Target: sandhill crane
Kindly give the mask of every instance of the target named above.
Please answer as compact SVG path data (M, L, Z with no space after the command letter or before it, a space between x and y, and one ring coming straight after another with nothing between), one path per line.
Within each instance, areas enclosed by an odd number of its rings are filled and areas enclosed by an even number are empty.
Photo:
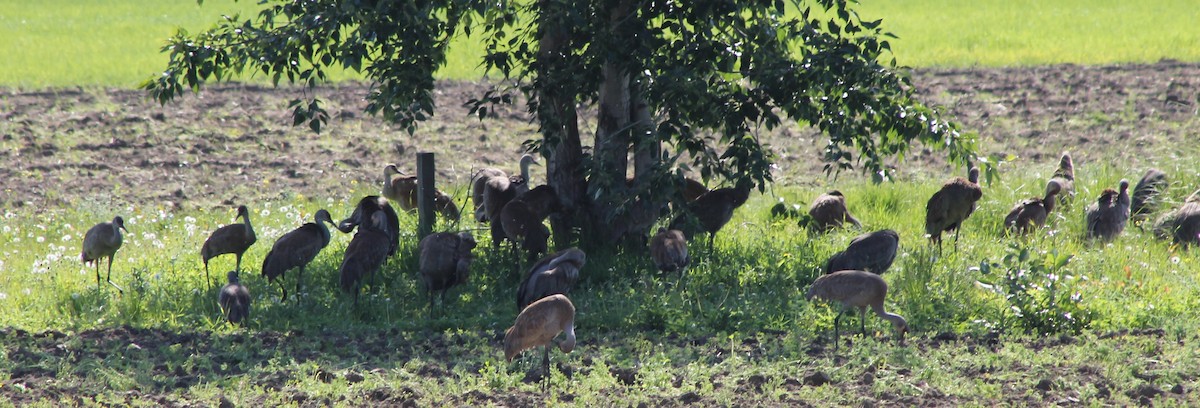
M553 254L548 255L536 263L529 271L519 286L517 297L517 310L523 310L527 306L542 298L555 294L567 294L578 280L580 272L586 261L585 253L577 248L569 248Z
M240 283L237 271L231 271L227 273L228 283L222 288L219 294L218 302L223 314L229 323L236 324L244 324L250 313L251 300L251 296L247 288Z
M376 212L381 212L385 215L385 219L387 227L387 233L389 237L388 256L394 255L399 245L399 226L398 215L385 198L372 195L363 197L358 203L350 216L338 223L337 229L343 233L349 233L354 231L355 227L363 223L370 223L372 215Z
M1169 183L1165 173L1157 169L1150 168L1146 172L1136 185L1131 197L1131 217L1135 220L1140 221L1146 219L1149 215L1157 210L1159 203L1159 195L1167 190Z
M122 245L123 239L122 230L128 232L124 225L123 217L117 216L110 222L98 223L87 231L84 237L81 254L81 260L85 264L94 262L98 289L100 285L99 260L103 258L108 258L108 273L106 279L108 283L117 288L119 292L123 293L122 289L111 281L111 269L114 255Z
M811 300L815 297L831 302L839 302L842 306L835 320L834 343L836 352L838 345L839 328L840 318L845 311L851 307L859 309L862 332L865 337L865 311L868 306L882 318L891 322L897 332L899 343L903 345L904 337L908 330L907 322L902 316L885 311L883 304L887 294L888 285L880 276L870 272L855 270L843 270L819 277L812 285L806 293L806 299Z
M510 201L503 207L498 216L493 219L491 224L493 247L497 247L502 239L508 239L520 245L522 250L527 251L530 260L536 259L538 255L547 252L547 242L550 231L542 222L551 214L561 210L561 203L554 189L548 185L540 185L518 196Z
M499 177L508 178L507 174L502 170L494 168L485 168L478 171L473 175L471 180L472 190L472 198L474 215L477 222L485 222L489 220L485 209L484 193L487 182L494 177Z
M809 216L812 217L813 226L819 231L826 232L840 227L846 222L851 223L861 229L862 225L857 219L850 214L846 205L844 196L839 190L833 190L816 198L811 205L808 212Z
M1174 243L1186 246L1193 244L1200 244L1200 190L1197 190L1186 199L1184 204L1177 209L1161 216L1155 223L1153 230L1156 237L1160 239L1171 238Z
M687 205L685 213L678 216L670 223L669 229L681 230L689 240L700 230L709 233L708 248L712 248L715 235L732 217L733 212L747 201L753 184L742 180L736 187L729 187L717 189L704 194Z
M565 333L565 340L557 345L563 353L570 353L576 345L576 336L574 329L575 307L567 297L561 294L555 294L538 300L522 310L517 317L513 326L506 330L504 340L505 358L510 362L524 350L543 345L542 384L544 391L549 371L549 348L552 341L559 333Z
M353 293L355 306L357 305L358 295L362 281L369 275L375 274L387 258L391 237L388 231L386 214L382 211L376 211L371 214L369 224L361 224L346 249L343 261L339 269L340 285L343 291Z
M928 200L926 210L925 230L930 237L931 241L937 243L940 253L941 249L941 232L955 231L955 243L956 245L961 225L971 214L974 210L977 202L982 196L982 190L978 184L979 172L977 168L972 167L969 171L968 179L957 177L947 182Z
M825 263L824 274L845 270L863 270L878 274L882 274L888 270L892 264L898 251L899 239L898 233L890 229L886 229L860 235L852 239L846 249L835 254Z
M419 272L422 284L429 296L430 307L429 316L433 316L434 297L433 293L437 290L441 292L443 307L445 303L445 294L448 289L467 282L469 275L469 268L473 258L471 252L476 246L476 242L470 232L453 233L441 232L428 235L419 242Z
M1057 180L1050 180L1047 184L1044 197L1033 197L1020 201L1013 207L1005 218L1004 225L1006 229L1019 234L1023 234L1037 228L1044 226L1048 216L1056 206L1057 196L1062 190Z
M384 171L384 183L381 194L390 201L398 204L402 211L411 212L417 210L418 181L416 176L409 176L399 171L395 164L389 164ZM460 217L459 211L451 196L435 188L434 193L434 210L447 219L457 221Z
M1061 186L1061 191L1058 197L1058 203L1064 205L1069 204L1076 194L1074 187L1075 176L1073 161L1072 157L1069 152L1063 152L1060 161L1059 167L1054 173L1051 180L1057 182Z
M321 209L316 212L314 222L305 224L285 234L276 240L272 248L263 260L262 269L263 276L267 278L269 284L278 279L281 292L281 301L286 301L288 295L282 280L285 272L294 268L298 268L296 283L296 294L300 293L303 275L305 268L319 253L329 243L331 238L329 229L325 224L334 224L328 211Z
M1128 193L1129 181L1122 179L1119 184L1119 191L1108 189L1104 190L1096 202L1088 206L1085 212L1086 216L1086 237L1091 238L1099 238L1105 241L1110 241L1116 238L1124 229L1130 217L1130 198Z
M709 192L709 190L702 182L689 178L685 177L681 195L685 202L692 202L704 194Z
M650 255L655 264L658 269L664 272L672 272L679 270L682 276L683 271L689 263L690 259L688 253L687 241L682 231L671 229L659 228L658 232L650 241Z
M216 229L206 240L200 250L206 273L206 282L211 290L211 281L208 269L209 260L220 255L233 253L236 257L236 264L235 271L240 271L240 263L243 255L256 241L256 235L250 220L249 211L245 205L239 205L234 221L239 217L244 221L240 224L229 224Z
M488 220L498 217L504 205L517 196L529 190L528 186L529 178L529 167L537 162L534 156L530 154L524 154L520 161L520 174L507 177L488 177L483 182L483 192L484 212Z

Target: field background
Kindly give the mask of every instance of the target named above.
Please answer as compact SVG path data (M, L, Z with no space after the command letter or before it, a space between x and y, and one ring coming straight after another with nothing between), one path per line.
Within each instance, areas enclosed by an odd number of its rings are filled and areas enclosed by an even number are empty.
M915 67L949 67L1039 65L1064 63L1099 64L1130 62L1154 62L1163 58L1191 61L1200 60L1200 31L1193 22L1200 21L1200 9L1188 0L1151 0L1136 2L1109 0L1004 1L904 0L889 1L865 0L859 10L864 19L883 18L887 29L899 37L892 42L899 64ZM28 89L70 86L108 86L131 88L163 68L167 58L157 51L178 27L194 33L211 26L222 15L256 16L257 1L208 0L202 6L191 0L91 0L85 1L51 0L35 2L0 1L0 48L6 57L0 60L0 85ZM477 64L483 49L471 39L461 38L453 48L449 65L439 72L442 79L475 80L482 76ZM333 72L334 79L353 79L354 73Z
M376 191L383 163L407 164L416 150L438 152L438 182L462 200L469 171L484 165L513 169L521 141L536 134L519 105L484 122L469 118L459 104L485 88L476 82L448 80L438 86L439 113L412 138L362 113L363 83L347 82L316 89L335 118L322 136L289 127L286 106L301 90L236 84L217 86L160 107L132 88L166 61L156 50L177 24L196 31L229 9L253 10L255 3L208 0L202 8L191 1L0 3L0 162L0 377L0 405L330 405L781 405L1196 405L1200 383L1200 255L1153 238L1146 226L1132 226L1111 245L1082 240L1082 207L1122 178L1134 181L1151 165L1167 171L1172 181L1161 212L1179 204L1200 182L1197 106L1200 101L1200 30L1195 7L1185 2L866 2L863 16L886 16L901 64L917 66L912 77L922 98L942 108L980 138L982 153L1009 157L956 244L939 256L922 236L923 204L946 178L964 173L921 146L895 162L898 182L876 185L858 173L826 177L820 170L821 134L791 126L763 136L779 153L779 183L741 208L710 253L693 244L694 263L685 282L654 272L644 253L590 254L583 280L570 296L579 308L579 348L569 356L556 352L549 396L538 390L536 353L509 364L497 348L516 312L510 305L519 274L511 257L480 249L470 284L451 290L443 314L431 319L415 278L415 236L406 233L400 253L357 309L333 284L349 236L338 234L308 270L301 303L283 303L257 272L273 240L325 207L340 219L357 197ZM860 232L852 229L819 236L766 214L778 200L802 206L831 187L841 190L867 230L894 228L902 237L902 253L886 278L892 287L887 308L907 317L913 329L907 346L896 345L890 326L868 316L866 338L857 336L857 317L844 317L841 350L832 353L833 311L801 298L825 259ZM236 203L248 203L260 241L245 255L243 280L256 296L253 321L245 330L222 325L197 252L210 231L231 221ZM1063 149L1075 153L1079 182L1076 203L1052 216L1049 227L1024 240L1005 236L999 222L1014 202L1039 193ZM77 262L85 229L116 214L126 217L130 231L113 267L113 280L126 291L96 287L94 270ZM446 78L475 78L471 63L457 63L445 71ZM212 260L214 282L234 266L231 256ZM479 227L466 222L437 226L447 230ZM402 227L410 232L416 220L406 215Z

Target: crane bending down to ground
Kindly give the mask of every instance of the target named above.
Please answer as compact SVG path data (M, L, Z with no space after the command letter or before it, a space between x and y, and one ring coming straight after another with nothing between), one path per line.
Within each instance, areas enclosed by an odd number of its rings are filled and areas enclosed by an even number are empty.
M887 312L884 307L884 301L887 295L888 285L880 276L870 272L854 270L844 270L821 276L815 281L806 293L806 298L811 301L815 297L831 302L841 303L841 309L835 319L834 341L836 353L838 342L840 318L848 308L857 308L860 312L860 324L865 337L865 310L869 307L882 318L891 322L897 333L899 343L903 345L904 337L908 330L907 322L902 316Z
M542 384L544 392L549 371L549 348L552 341L559 333L565 333L565 340L557 345L563 353L570 353L576 345L576 335L574 329L575 307L566 295L556 294L541 299L524 308L517 317L513 326L506 330L504 340L505 358L510 361L524 350L543 345Z

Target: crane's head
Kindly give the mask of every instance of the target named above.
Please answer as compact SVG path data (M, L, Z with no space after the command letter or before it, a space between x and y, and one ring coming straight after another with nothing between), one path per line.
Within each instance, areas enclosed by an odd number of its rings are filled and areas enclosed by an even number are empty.
M113 220L113 225L120 229L126 231L124 232L128 232L124 225L124 221L122 217L120 216L116 216Z

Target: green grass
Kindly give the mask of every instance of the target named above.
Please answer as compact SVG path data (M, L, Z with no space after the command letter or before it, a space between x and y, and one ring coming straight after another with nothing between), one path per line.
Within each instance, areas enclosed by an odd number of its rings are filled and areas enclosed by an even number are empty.
M908 1L864 1L860 10L865 19L884 18L884 28L901 37L891 42L899 63L911 66L997 66L1063 63L1103 64L1125 62L1153 62L1161 59L1200 60L1200 29L1191 23L1200 19L1200 11L1188 0L1156 0L1140 2L1069 0L1039 2L1026 0L1014 2L997 0L962 2L943 0L912 0ZM163 69L167 58L159 52L164 40L180 26L193 33L211 26L223 14L253 15L259 6L253 1L208 0L202 7L189 0L159 1L147 0L78 2L55 0L38 2L0 2L0 48L6 51L0 62L0 86L33 89L69 86L110 86L130 88ZM459 39L451 50L450 62L438 75L448 79L479 79L482 47L472 39ZM332 72L333 79L353 78L353 73Z
M825 401L830 404L859 404L868 399L913 404L938 394L965 405L988 405L999 398L1014 404L1050 403L1054 397L1032 389L1043 378L1082 401L1128 404L1138 400L1123 392L1144 383L1136 376L1152 372L1160 389L1179 384L1194 387L1200 289L1195 252L1180 251L1133 226L1112 245L1082 241L1082 208L1103 188L1135 175L1090 166L1079 171L1080 190L1073 207L1054 216L1049 227L1025 239L1005 237L999 221L1014 201L1037 193L1052 169L1048 165L985 187L985 195L956 245L949 239L942 257L921 237L924 202L941 180L911 180L881 185L850 181L838 186L867 230L894 228L902 236L902 252L886 278L892 286L887 308L909 318L912 345L896 346L889 326L873 316L867 319L872 338L842 335L854 343L830 359L828 337L834 314L826 305L809 303L801 296L825 259L859 231L812 235L787 220L769 220L773 196L755 196L718 237L714 253L692 244L694 262L683 283L654 271L644 252L589 254L582 281L571 295L579 311L580 349L567 357L556 353L551 398L587 405L619 401L657 405L690 392L708 401ZM431 321L415 278L414 235L404 234L401 252L357 308L336 287L337 269L349 237L340 233L309 268L301 303L282 303L256 272L273 240L324 207L343 217L354 196L369 193L366 185L346 198L290 197L282 201L249 203L260 241L244 257L244 281L256 298L249 330L237 331L220 323L214 292L206 288L197 248L212 229L232 221L233 210L179 212L153 207L109 208L105 202L86 202L70 208L5 214L0 234L0 325L9 363L0 363L0 378L33 369L60 373L61 386L120 400L126 391L169 394L186 401L211 403L222 395L238 403L291 401L295 394L351 404L369 403L377 397L418 389L421 406L443 400L469 404L530 403L488 399L515 391L520 398L536 398L536 384L522 384L540 356L509 364L501 359L496 336L512 321L517 274L514 259L490 252L483 233L469 285L452 290L446 306ZM1039 253L1051 250L1074 256L1065 267L1053 270L1092 318L1078 337L1044 337L1026 330L1011 303L984 285L1002 285L996 271L1014 244ZM126 290L122 296L106 284L97 289L93 269L79 264L77 253L84 230L117 214L125 216L130 231L114 265L113 280ZM1199 179L1181 164L1163 169L1179 176L1169 194L1178 201ZM800 387L800 378L816 370L830 375L837 387ZM807 202L821 190L786 188L774 192L789 202ZM55 348L54 337L16 335L13 330L63 331L68 340ZM1123 329L1162 328L1159 335L1106 336ZM232 256L212 260L214 279L233 267ZM622 369L636 372L636 383L621 383ZM761 383L752 394L743 387L756 374ZM357 351L341 346L348 343L388 352ZM850 316L843 330L856 333L857 317ZM349 372L366 376L361 384L346 381ZM404 216L402 230L415 230L413 217ZM989 274L977 268L985 261L996 265ZM114 336L118 339L82 340L80 336ZM932 339L942 333L956 333L949 341ZM81 359L69 356L100 352L101 356Z

